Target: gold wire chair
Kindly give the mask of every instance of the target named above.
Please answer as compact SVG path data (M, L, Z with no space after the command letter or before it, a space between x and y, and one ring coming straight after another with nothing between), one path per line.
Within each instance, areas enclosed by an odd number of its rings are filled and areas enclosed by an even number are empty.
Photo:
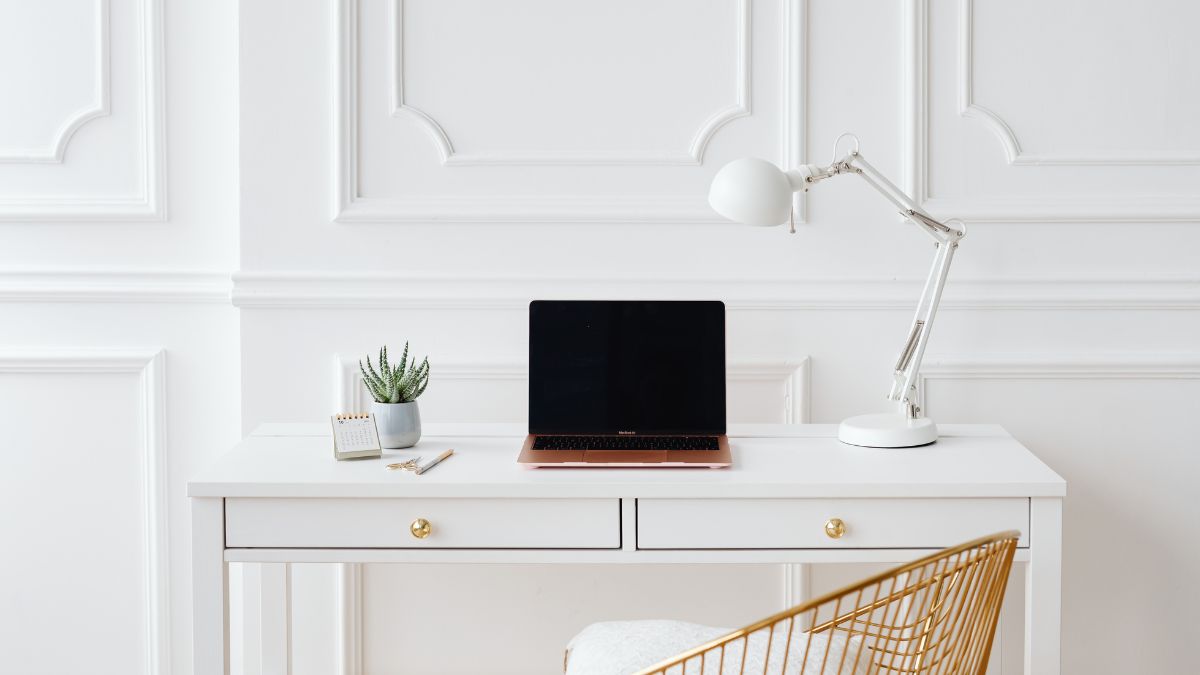
M640 671L637 675L715 675L851 673L855 675L931 674L981 674L986 671L997 620L1020 533L1011 530L971 541L901 566L764 619Z

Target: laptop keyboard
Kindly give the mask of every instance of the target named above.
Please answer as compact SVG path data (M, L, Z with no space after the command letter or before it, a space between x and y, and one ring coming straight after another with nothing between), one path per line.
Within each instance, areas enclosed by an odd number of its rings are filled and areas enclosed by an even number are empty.
M711 451L719 449L718 437L714 436L570 436L548 435L535 437L533 449L538 450L681 450Z

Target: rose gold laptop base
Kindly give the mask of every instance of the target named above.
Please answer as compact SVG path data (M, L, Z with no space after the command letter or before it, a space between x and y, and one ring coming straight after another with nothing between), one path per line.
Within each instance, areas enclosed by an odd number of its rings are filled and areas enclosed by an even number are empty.
M570 467L575 468L608 468L623 467L656 468L728 468L732 462L727 436L718 436L719 449L715 450L533 450L535 435L528 434L517 463L530 468Z

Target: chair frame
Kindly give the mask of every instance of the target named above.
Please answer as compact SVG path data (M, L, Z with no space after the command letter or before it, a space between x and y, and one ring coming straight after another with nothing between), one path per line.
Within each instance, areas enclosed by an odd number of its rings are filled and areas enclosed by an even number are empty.
M986 671L999 615L1020 533L1007 531L973 540L910 562L770 616L640 671L637 675L680 675L713 673L708 661L716 658L716 675L727 675L726 651L741 642L741 664L735 672L745 675L751 636L767 631L762 675L766 675L773 661L783 661L779 673L788 673L788 659L792 656L794 631L804 618L809 628L801 627L800 635L807 635L798 671L807 674L816 661L810 660L813 634L827 633L819 673L859 672L860 665L873 675L921 675L973 673L981 675ZM831 644L840 632L846 646L836 664L829 662ZM852 661L848 661L856 637L858 646ZM770 650L782 644L782 656ZM873 588L875 593L867 600L863 595Z

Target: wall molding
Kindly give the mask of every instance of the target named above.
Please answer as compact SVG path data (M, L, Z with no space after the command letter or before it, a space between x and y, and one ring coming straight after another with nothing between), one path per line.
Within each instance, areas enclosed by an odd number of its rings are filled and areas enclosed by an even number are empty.
M332 220L345 223L598 223L689 224L726 222L711 210L703 196L545 196L497 197L461 196L392 198L364 198L359 195L358 154L358 68L359 0L334 0L333 5L333 139L334 155ZM638 158L599 155L589 156L554 155L500 156L504 161L494 162L480 155L457 155L445 130L432 118L404 101L398 78L393 76L392 110L416 118L438 148L443 164L563 164L589 166L700 163L711 137L729 121L749 114L752 74L749 47L752 40L751 0L738 0L743 32L739 65L738 102L717 112L697 132L683 161L653 156ZM804 113L806 80L795 76L805 72L807 0L786 0L783 47L784 54L783 109L780 161L788 165L799 164L805 155L806 120ZM393 41L391 61L394 74L401 71L401 52ZM797 194L797 220L803 222L805 214L803 197ZM396 16L396 30L402 17Z
M363 581L363 563L339 563L337 567L334 594L338 625L337 659L338 675L363 675L363 619L362 615Z
M337 651L338 675L361 675L363 660L363 563L343 563L338 565L334 596L338 624ZM782 418L784 423L806 423L810 421L810 385L811 379L810 360L807 356L795 361L779 362L747 362L727 364L727 377L730 382L745 381L777 381L781 387ZM356 358L335 354L332 360L333 404L335 411L366 410L370 399L362 385ZM526 381L528 370L526 364L504 361L473 363L437 363L435 377L440 380ZM806 600L809 593L809 564L785 564L780 566L782 571L781 597L785 608Z
M443 165L452 166L487 165L559 165L582 166L676 165L701 165L710 140L720 128L733 120L750 114L751 61L752 29L750 0L735 0L735 42L736 62L734 90L734 102L719 109L709 116L696 131L687 149L676 153L621 153L497 152L464 153L456 151L446 129L426 112L408 102L404 92L404 58L403 54L404 0L391 0L391 24L393 28L389 45L392 72L391 105L393 117L409 117L423 129L433 142Z
M751 362L726 364L727 380L731 382L779 382L781 389L782 420L787 424L805 424L811 419L811 361L809 357L788 362ZM362 563L339 563L334 593L338 628L337 635L338 675L362 675L362 665ZM336 411L367 411L368 398L359 373L358 359L334 354L332 361L332 399ZM438 380L465 381L496 381L527 382L528 366L520 362L442 363L436 365ZM780 590L784 609L807 600L810 592L809 566L802 563L780 566L782 574Z
M27 268L23 269L0 269L0 302L161 303L203 303L226 304L231 302L232 283L228 272L204 271L136 270L109 268L79 269L75 268Z
M1105 195L1056 197L1019 196L998 198L935 197L930 195L929 166L930 122L929 99L929 0L909 0L904 16L903 127L908 136L903 143L907 158L903 187L924 208L936 216L961 218L969 223L1097 223L1200 222L1200 197L1151 195L1130 197ZM1188 155L1131 157L1107 156L1088 157L1048 154L1024 154L1012 128L995 113L973 102L973 0L958 0L957 75L957 107L962 116L980 121L1000 139L1008 165L1039 166L1059 164L1092 167L1108 165L1172 165L1200 163L1200 158Z
M785 0L783 7L784 61L781 73L783 81L780 87L783 101L782 116L780 166L788 169L808 164L807 134L808 106L808 44L809 0ZM793 193L793 211L796 223L806 223L808 218L807 193L801 191Z
M780 361L737 361L727 364L727 379L732 382L745 381L757 381L778 382L782 388L782 424L799 424L811 422L811 359L807 355L798 360Z
M777 381L781 387L782 418L784 423L804 423L810 420L811 401L810 390L810 359L805 357L796 361L779 362L775 361L735 362L727 364L727 378L729 382L748 381ZM522 383L528 380L528 366L524 363L505 361L439 363L435 365L437 379L455 381L507 381ZM333 402L335 411L355 411L366 410L370 402L358 370L358 358L335 354L333 358Z
M140 182L137 192L131 195L96 195L79 193L56 196L0 196L0 222L161 221L166 219L166 148L165 129L163 0L136 0L140 10L137 23L131 32L136 35L140 58L139 70L131 79L136 83L137 99L141 105L137 140L141 143ZM106 36L103 50L98 56L99 66L107 74L103 79L102 112L84 111L61 131L55 159L45 161L62 162L71 136L88 121L109 113L110 44ZM103 6L102 34L109 34L109 0L99 0Z
M527 380L527 367L523 364L505 361L472 362L436 363L437 379L442 380L480 380L521 382ZM358 357L352 357L335 354L333 358L333 397L335 411L355 411L366 410L370 402L368 395L362 384L362 378L358 370Z
M987 380L1002 379L1043 380L1135 380L1158 379L1200 379L1200 352L1158 353L1121 352L1111 353L1081 354L1077 352L954 356L926 356L918 381L918 399L923 407L928 409L925 402L928 383L933 380Z
M907 0L902 13L901 95L902 99L901 126L902 172L900 185L920 206L928 200L928 169L929 123L928 104L929 86L928 41L929 11L928 0Z
M143 515L142 530L144 544L146 633L145 638L145 672L157 675L167 675L170 671L171 622L169 596L170 592L167 489L168 470L165 434L165 353L162 349L29 349L5 348L0 351L0 374L133 374L139 377L140 400L139 428L142 450Z
M811 588L811 563L789 563L782 565L782 602L781 611L789 609L808 601L812 597Z
M749 279L742 277L613 278L592 276L550 277L486 275L470 276L433 273L390 274L280 271L276 272L238 272L233 275L232 304L245 309L321 308L326 309L389 308L458 310L525 310L530 299L599 299L610 297L661 299L723 299L731 311L849 310L913 310L924 283L923 279L863 278L809 280L799 279ZM1124 279L1046 279L956 279L948 284L941 308L950 310L1200 310L1200 278Z
M68 145L74 134L89 121L108 115L110 111L111 88L110 73L110 11L109 0L94 0L95 21L94 26L95 51L93 100L81 108L69 114L56 131L53 139L48 145L41 147L0 148L0 163L62 163Z
M1200 352L1185 352L1172 354L1127 352L1084 354L1076 352L963 356L933 356L926 359L922 368L923 376L936 379L1190 379L1200 377Z
M1088 155L1064 153L1023 153L1020 142L1012 128L998 114L974 101L974 0L959 0L958 55L958 95L960 114L964 117L978 120L994 133L1001 142L1008 164L1016 166L1065 165L1072 166L1160 166L1200 164L1200 155L1183 153L1154 153L1115 155L1103 154Z

